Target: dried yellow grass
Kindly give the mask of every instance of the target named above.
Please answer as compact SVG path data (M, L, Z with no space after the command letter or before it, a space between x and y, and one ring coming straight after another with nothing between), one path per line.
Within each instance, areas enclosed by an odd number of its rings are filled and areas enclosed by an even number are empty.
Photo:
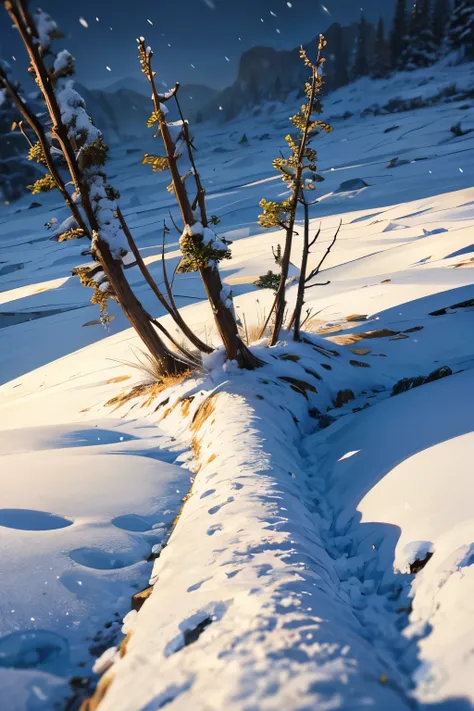
M152 404L155 398L161 393L168 388L176 385L184 381L192 372L188 370L183 373L163 376L159 382L145 382L137 384L129 390L121 393L105 403L105 407L114 407L117 409L130 401L137 398L147 396L147 399L142 403L141 407L146 407Z

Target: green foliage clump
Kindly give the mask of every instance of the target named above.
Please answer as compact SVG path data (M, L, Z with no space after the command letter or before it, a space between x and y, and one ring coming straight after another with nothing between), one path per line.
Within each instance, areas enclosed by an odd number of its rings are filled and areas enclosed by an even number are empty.
M52 175L50 173L46 173L43 177L40 178L31 185L28 185L27 187L33 195L48 192L56 188L57 186Z
M46 165L46 159L43 150L39 141L32 145L29 151L26 158L30 161L35 161L41 164Z
M107 153L109 149L101 135L98 139L83 146L80 152L80 165L83 170L85 170L94 166L104 166L107 159Z
M266 228L285 227L291 208L291 200L285 200L281 202L269 201L262 199L259 204L263 211L262 215L259 215L258 222L260 225Z
M304 190L314 190L314 183L322 181L322 177L317 174L317 151L310 145L312 140L322 132L329 133L334 129L328 124L315 118L322 110L320 96L324 82L322 72L325 60L322 53L327 43L321 34L318 51L318 57L315 63L310 60L305 49L301 47L300 56L304 63L310 70L311 74L305 85L305 92L307 99L298 112L289 119L298 132L294 135L289 134L285 137L289 150L289 155L276 158L273 162L274 169L280 173L283 181L290 189L291 197L281 202L262 200L260 204L264 212L259 217L259 224L266 228L287 227L289 219L296 209L298 202L302 200Z
M258 288L265 289L270 289L276 292L279 286L281 278L279 274L274 273L273 271L269 270L267 273L259 277L259 279L254 282L254 286Z
M192 235L184 233L180 240L180 246L183 256L177 269L178 273L184 273L195 272L207 267L213 262L218 262L222 260L231 258L231 252L229 248L222 249L214 247L212 243L204 243L201 235Z

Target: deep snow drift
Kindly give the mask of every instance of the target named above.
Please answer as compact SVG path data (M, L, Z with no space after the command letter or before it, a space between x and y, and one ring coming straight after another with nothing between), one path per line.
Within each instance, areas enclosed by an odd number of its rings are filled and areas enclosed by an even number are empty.
M67 214L54 193L41 198L41 206L28 211L31 197L0 209L0 463L0 696L7 711L43 711L77 705L104 670L102 711L153 711L164 706L199 709L421 708L470 709L474 700L472 649L474 532L471 498L473 350L474 180L472 132L456 138L450 127L474 128L471 66L441 66L376 82L364 80L329 96L324 115L334 117L334 133L318 141L319 167L326 180L312 214L312 229L323 228L309 266L317 264L341 218L344 226L321 275L330 285L308 289L310 344L259 348L268 366L249 375L222 364L219 352L206 360L207 373L181 384L151 402L145 395L116 408L105 404L141 378L125 361L135 361L140 348L119 310L105 332L87 292L68 271L82 262L83 244L51 242L44 225L52 216L62 221ZM284 187L271 170L271 161L283 146L293 105L269 105L228 125L203 126L195 139L211 211L223 219L218 229L232 240L233 260L221 266L245 330L261 321L272 300L272 292L255 290L254 279L275 266L271 249L283 236L257 227L258 200L283 194ZM114 154L109 170L122 194L121 203L145 261L161 281L161 220L176 206L164 188L168 179L139 165L141 153L154 150L151 141L129 144ZM186 318L209 342L216 338L199 279L193 275L178 275L174 292ZM123 631L129 635L124 657L117 650L131 595L152 580L154 591L138 614L128 614ZM421 96L441 103L391 115L374 108ZM126 272L148 310L163 316L135 267ZM179 260L178 234L170 233L166 256L170 271ZM298 274L301 238L296 236L291 275ZM394 387L401 379L424 376L408 385ZM353 118L336 118L348 109Z

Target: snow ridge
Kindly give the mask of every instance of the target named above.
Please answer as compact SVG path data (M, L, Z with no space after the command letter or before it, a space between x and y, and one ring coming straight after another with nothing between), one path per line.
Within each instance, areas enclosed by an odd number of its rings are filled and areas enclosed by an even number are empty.
M184 394L183 407L173 407L161 425L181 437L187 423L195 434L192 443L200 468L173 535L153 570L154 591L135 619L126 655L112 666L113 681L101 705L101 711L131 711L153 707L164 697L176 708L241 709L250 698L255 709L352 708L368 700L378 708L397 710L410 707L407 679L380 641L388 628L396 639L395 611L383 612L391 590L387 585L376 616L374 605L370 628L360 614L362 606L352 579L356 572L349 563L341 565L341 553L349 543L329 545L331 531L322 496L317 492L300 451L301 438L310 428L309 406L328 406L335 394L329 384L316 378L323 358L306 346L291 347L299 362L277 362L260 372L244 375L225 372L216 365L211 373L214 389L205 383ZM332 367L360 390L369 379L335 358ZM366 571L363 584L367 592L375 592L378 573L369 560L359 566ZM290 351L276 348L272 350L275 358Z

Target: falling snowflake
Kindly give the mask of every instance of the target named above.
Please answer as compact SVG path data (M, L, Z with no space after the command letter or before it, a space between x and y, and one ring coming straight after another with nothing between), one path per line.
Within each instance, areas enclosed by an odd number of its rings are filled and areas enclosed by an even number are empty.
M228 62L230 62L230 59L226 56L225 55L225 60Z
M79 22L84 28L88 28L88 22L82 17L79 18Z
M329 10L325 5L321 4L321 7L322 11L329 15L331 15L330 11Z
M106 70L111 71L111 68L108 66L106 66Z
M147 17L147 22L151 25L153 25L153 22L149 19Z
M271 9L270 11L270 15L274 16L272 17L277 17L276 13L274 13Z

